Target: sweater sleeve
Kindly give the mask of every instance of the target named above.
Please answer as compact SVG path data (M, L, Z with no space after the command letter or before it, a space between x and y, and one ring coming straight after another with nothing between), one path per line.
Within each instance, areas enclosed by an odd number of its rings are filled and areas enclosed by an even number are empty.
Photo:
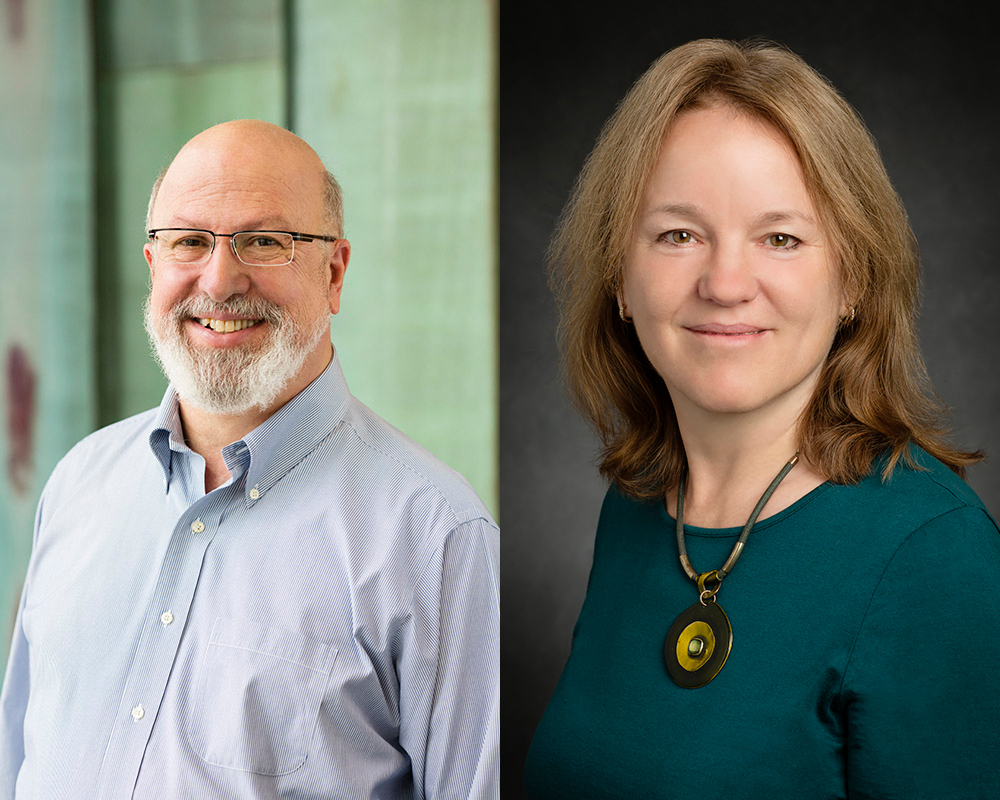
M965 506L938 516L909 535L889 561L868 606L844 676L843 699L847 729L846 758L848 798L935 798L995 798L1000 796L1000 596L1000 531L984 509Z

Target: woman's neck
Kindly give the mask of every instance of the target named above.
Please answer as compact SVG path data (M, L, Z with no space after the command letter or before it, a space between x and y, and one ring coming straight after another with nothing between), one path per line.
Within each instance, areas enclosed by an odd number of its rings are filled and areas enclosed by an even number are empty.
M717 528L742 526L771 482L784 465L795 455L799 446L797 416L751 415L730 415L709 419L704 415L680 413L678 422L688 465L684 505L684 523L700 527ZM824 482L825 478L801 457L769 500L758 519L763 519L786 508ZM676 517L677 487L666 496L667 510Z

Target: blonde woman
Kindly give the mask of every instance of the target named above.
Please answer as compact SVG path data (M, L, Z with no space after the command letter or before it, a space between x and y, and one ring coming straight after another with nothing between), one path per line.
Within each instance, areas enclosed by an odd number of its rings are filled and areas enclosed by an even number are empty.
M907 217L863 122L829 84L795 55L777 46L701 40L668 52L638 81L608 122L578 181L554 240L553 264L568 385L579 409L604 441L600 472L611 482L599 522L590 582L566 668L532 743L526 770L528 797L616 798L691 797L987 797L1000 793L1000 704L997 700L1000 606L993 584L1000 568L1000 537L996 524L961 476L981 456L949 445L916 342L918 259Z

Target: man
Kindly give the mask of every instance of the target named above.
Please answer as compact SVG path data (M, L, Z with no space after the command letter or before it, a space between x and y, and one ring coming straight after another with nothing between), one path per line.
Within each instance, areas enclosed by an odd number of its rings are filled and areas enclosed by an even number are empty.
M286 130L255 120L216 125L189 141L153 189L145 254L153 278L146 312L148 333L171 384L160 407L86 437L55 469L39 504L33 547L0 704L0 796L43 798L482 798L499 796L499 537L487 511L465 482L350 396L329 338L329 313L337 313L351 246L343 237L339 189L310 146Z

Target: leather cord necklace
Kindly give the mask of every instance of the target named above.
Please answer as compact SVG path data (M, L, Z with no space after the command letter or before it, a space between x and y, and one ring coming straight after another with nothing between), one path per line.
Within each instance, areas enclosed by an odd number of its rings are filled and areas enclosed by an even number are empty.
M676 528L680 562L686 574L698 586L699 600L676 618L667 635L664 648L664 656L668 672L675 683L685 688L698 688L707 684L719 673L725 664L732 646L732 629L728 618L716 599L722 581L735 567L757 518L778 486L796 464L800 456L797 452L777 475L762 495L746 523L737 542L721 569L699 574L693 568L687 554L683 520L683 506L686 481L686 473L682 475L678 488Z

